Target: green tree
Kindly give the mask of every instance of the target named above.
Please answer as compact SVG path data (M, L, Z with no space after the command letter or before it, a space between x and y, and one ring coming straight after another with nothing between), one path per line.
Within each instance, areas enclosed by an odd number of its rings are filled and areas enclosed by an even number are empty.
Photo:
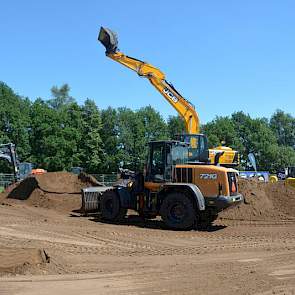
M141 122L144 133L145 142L146 144L150 141L163 139L167 139L168 136L167 131L167 126L160 113L150 106L146 106L148 107L143 107L141 108L136 112L138 117Z
M272 116L270 120L270 126L271 128L274 132L277 138L277 141L279 145L289 146L295 148L295 118L281 110L277 110Z
M30 127L30 118L29 113L31 104L28 98L23 98L13 92L13 90L4 83L0 81L0 143L12 142L16 144L19 157L23 160L25 160L29 157L30 153L29 131Z
M243 147L242 158L245 162L246 161L248 153L252 152L256 156L257 164L259 170L272 170L276 161L278 147L275 135L269 126L267 119L263 118L253 119L248 115L246 115L242 112L237 112L232 115L232 119L235 125L235 129L237 130L238 136L241 141Z
M238 133L236 129L236 127L232 119L228 117L217 117L212 121L207 123L202 126L201 131L203 133L208 137L209 145L211 147L220 146L218 145L224 144L231 147L235 149L241 149L242 147L241 141L239 139Z
M186 133L184 120L179 116L169 116L167 121L167 125L168 135L170 139L174 139L176 135Z
M49 106L50 106L55 109L61 109L63 106L71 104L75 102L75 99L69 95L70 89L69 85L68 84L64 84L60 87L54 86L51 88L51 93L53 98L49 100L48 101Z
M88 99L80 107L70 95L70 88L66 83L60 87L52 87L52 99L47 101L40 98L33 102L16 94L4 83L0 81L0 143L11 142L17 144L17 151L22 161L31 161L50 171L54 171L68 169L72 166L82 166L92 173L107 173L116 171L123 160L125 168L136 169L141 169L145 160L148 141L171 138L176 134L185 132L183 120L178 116L169 117L166 124L159 112L150 106L144 107L136 111L126 108L99 110L94 101ZM202 132L208 136L210 147L219 146L224 140L226 145L241 152L242 169L246 168L248 153L252 152L256 157L258 169L274 172L278 169L295 164L295 117L278 109L272 116L270 120L259 118L254 119L242 112L236 112L230 117L217 117L212 121L202 126Z
M118 118L118 113L116 109L109 107L106 110L102 110L101 114L102 122L102 127L100 133L103 145L103 160L100 166L101 168L101 172L107 173L114 172L118 170L119 163L120 161L118 153L119 146L118 133L119 135Z
M164 139L167 139L167 126L161 115L150 106L147 106L135 111L125 108L118 108L118 161L123 161L125 167L134 170L142 169L146 159L148 144L149 141Z
M55 110L49 107L47 103L40 98L33 103L31 111L31 120L32 122L30 135L32 150L31 161L35 162L41 167L46 169L50 171L61 170L65 167L63 162L65 154L63 150L64 143L64 139L62 136L62 130L64 126L60 118L59 113Z
M279 145L276 150L275 161L271 163L270 164L269 170L273 172L277 171L280 169L290 166L294 166L295 160L295 153L294 149L288 146L285 146Z
M40 166L50 171L68 170L70 167L80 165L81 161L78 146L82 136L82 118L81 109L75 102L64 106L62 109L57 110L49 106L48 103L38 98L33 104L31 110L31 121L32 121L30 134L32 150L31 160Z
M98 108L93 100L87 99L82 107L82 131L80 143L80 155L81 161L89 173L97 173L101 170L100 166L102 162L103 156L103 147L102 140L100 134L102 127L101 116L100 112Z
M138 114L130 109L126 108L119 108L118 111L118 156L120 160L124 163L124 167L134 170L140 169L142 167L144 160L146 148L145 143L145 134L144 125Z
M61 122L61 135L63 139L63 143L64 145L63 150L65 151L66 157L65 156L66 161L64 165L64 169L70 170L69 169L74 166L80 166L82 163L81 157L81 153L79 149L80 143L85 135L83 131L83 107L81 108L75 101L66 105L58 112L59 118Z

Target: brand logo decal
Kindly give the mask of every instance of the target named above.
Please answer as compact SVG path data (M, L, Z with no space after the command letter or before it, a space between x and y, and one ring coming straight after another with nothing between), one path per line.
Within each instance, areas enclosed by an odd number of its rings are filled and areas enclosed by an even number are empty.
M178 101L178 99L167 87L163 89L163 93L167 95L174 103L177 103Z

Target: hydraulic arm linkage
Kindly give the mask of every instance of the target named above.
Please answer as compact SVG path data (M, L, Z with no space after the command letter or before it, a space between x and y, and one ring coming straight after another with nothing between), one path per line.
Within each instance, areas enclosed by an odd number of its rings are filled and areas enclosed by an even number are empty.
M134 58L128 56L118 51L116 52L108 52L107 56L125 66L131 69L136 72L139 76L147 78L151 83L164 97L175 109L184 120L186 128L186 131L190 134L194 134L199 133L199 119L197 114L192 104L187 100L174 88L172 84L165 80L165 74L158 69L153 66L149 64Z

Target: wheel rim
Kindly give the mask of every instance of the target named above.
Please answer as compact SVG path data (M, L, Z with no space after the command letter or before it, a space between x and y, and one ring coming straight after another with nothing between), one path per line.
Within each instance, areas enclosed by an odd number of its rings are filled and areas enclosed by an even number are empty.
M185 217L186 213L186 209L184 205L179 203L172 206L171 205L170 211L170 215L172 219L179 222L180 221Z

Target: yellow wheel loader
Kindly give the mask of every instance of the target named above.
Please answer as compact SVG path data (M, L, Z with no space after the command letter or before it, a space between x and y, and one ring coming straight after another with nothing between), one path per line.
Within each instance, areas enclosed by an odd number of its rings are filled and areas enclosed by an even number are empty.
M244 197L238 192L237 172L233 169L219 166L204 164L196 164L191 161L189 144L178 141L169 140L165 141L154 141L149 143L148 158L144 173L136 173L129 171L123 171L120 182L112 187L91 187L82 190L82 212L99 212L104 220L115 222L122 220L126 216L128 208L137 211L139 215L146 219L152 219L160 215L166 227L173 229L182 229L203 228L209 226L217 217L219 212L242 202Z

